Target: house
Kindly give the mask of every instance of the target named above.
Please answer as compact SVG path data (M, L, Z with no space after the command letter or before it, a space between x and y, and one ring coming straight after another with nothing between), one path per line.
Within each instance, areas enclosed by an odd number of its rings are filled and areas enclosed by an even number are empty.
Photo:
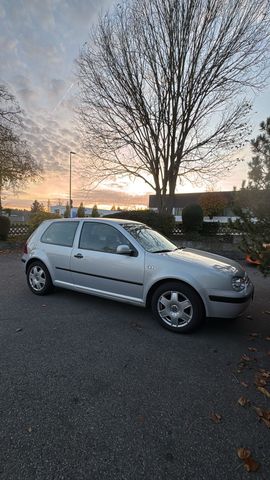
M211 219L207 216L205 217L205 221L216 221L227 222L228 218L235 219L233 211L233 207L235 195L235 191L225 191L221 192L196 192L179 194L175 194L173 200L173 208L172 212L175 217L176 221L182 221L182 211L185 206L192 204L200 204L203 200L207 198L211 201L211 195L213 198L213 203L219 194L223 200L225 205L222 209L221 213L217 216ZM156 195L149 195L149 209L158 209L158 203ZM166 197L170 198L169 195Z

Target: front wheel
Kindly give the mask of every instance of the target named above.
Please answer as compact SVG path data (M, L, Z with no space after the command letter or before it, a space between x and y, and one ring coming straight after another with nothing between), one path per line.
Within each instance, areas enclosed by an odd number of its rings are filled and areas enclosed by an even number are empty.
M202 323L205 316L204 307L201 299L197 293L189 286L181 282L167 282L158 287L153 295L151 304L153 315L161 324L164 327L172 331L179 333L188 333L198 328Z
M50 274L46 266L42 262L38 261L31 263L27 270L27 279L28 285L30 289L34 294L42 296L47 294L51 291L53 286Z

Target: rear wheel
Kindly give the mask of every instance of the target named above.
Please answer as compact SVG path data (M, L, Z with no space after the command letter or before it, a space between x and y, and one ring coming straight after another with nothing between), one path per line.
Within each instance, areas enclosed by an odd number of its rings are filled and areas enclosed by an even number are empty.
M42 296L48 294L52 290L53 286L50 274L46 266L41 262L37 260L37 261L31 263L27 270L27 279L28 285L30 289L34 294Z
M199 295L189 286L181 282L167 282L158 287L153 295L151 304L154 317L160 322L162 326L172 331L179 333L188 333L198 328L201 324L205 316L204 307Z

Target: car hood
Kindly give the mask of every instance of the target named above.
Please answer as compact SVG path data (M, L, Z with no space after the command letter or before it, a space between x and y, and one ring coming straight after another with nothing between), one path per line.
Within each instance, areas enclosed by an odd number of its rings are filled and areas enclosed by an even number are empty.
M234 275L244 275L245 271L238 263L233 260L212 253L190 248L184 248L169 252L161 255L165 255L173 260L185 261L183 262L188 263L196 264L202 267L209 268L214 268L218 271L230 273Z

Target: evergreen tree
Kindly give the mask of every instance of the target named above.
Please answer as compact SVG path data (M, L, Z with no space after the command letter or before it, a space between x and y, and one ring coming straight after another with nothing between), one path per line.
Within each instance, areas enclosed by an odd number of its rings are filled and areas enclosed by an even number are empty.
M81 202L79 207L77 211L77 217L85 217L85 207L83 206L83 202Z
M100 215L96 204L95 204L92 209L92 213L91 216L94 217L100 217Z
M70 207L68 202L67 201L66 208L64 214L64 218L70 218Z
M251 141L251 146L253 154L252 160L248 163L249 169L247 186L244 181L242 187L238 193L236 199L236 208L235 212L240 218L235 227L242 235L242 244L240 248L253 257L261 260L260 269L265 275L270 273L270 256L269 251L266 246L270 241L270 117L259 125L261 132L257 137Z

